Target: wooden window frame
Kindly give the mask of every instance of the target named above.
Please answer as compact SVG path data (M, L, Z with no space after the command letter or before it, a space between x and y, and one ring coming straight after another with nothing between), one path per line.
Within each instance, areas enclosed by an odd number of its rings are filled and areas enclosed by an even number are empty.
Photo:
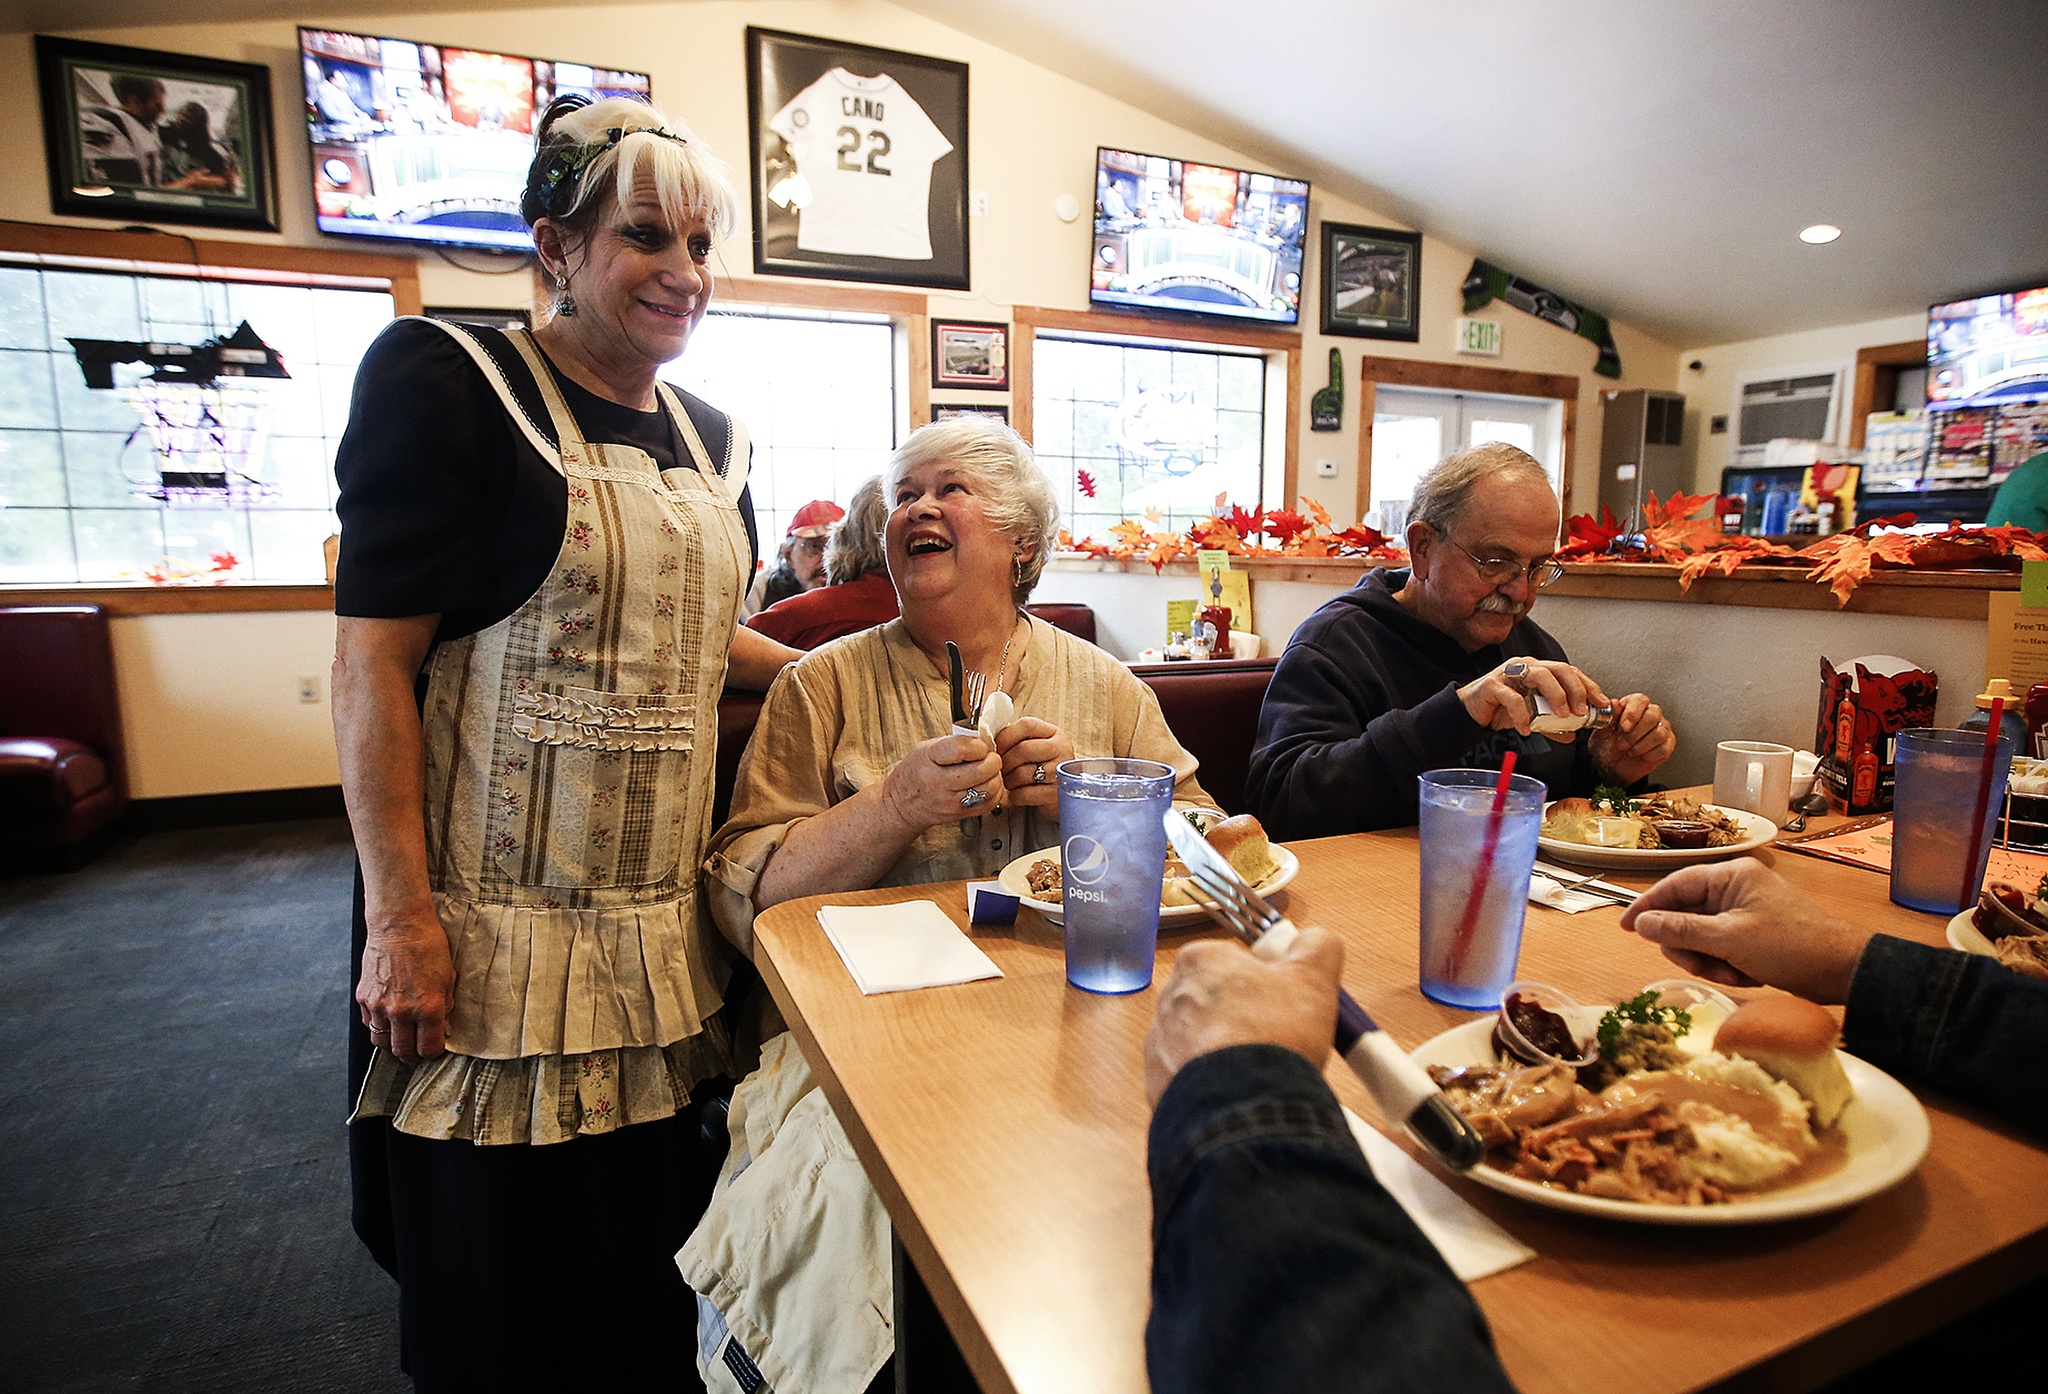
M1167 322L1144 317L1101 312L1081 312L1019 305L1013 311L1011 422L1028 441L1033 435L1033 354L1035 338L1040 330L1079 332L1111 338L1153 339L1195 349L1210 345L1251 348L1270 356L1284 358L1285 388L1281 498L1288 509L1298 506L1299 425L1302 345L1299 334L1234 326Z
M927 296L912 292L867 289L858 286L818 282L735 277L718 281L713 294L713 308L722 301L728 304L838 311L886 316L903 332L909 429L913 430L930 421L930 373L929 310Z
M1856 354L1851 412L1847 440L1848 449L1861 450L1866 442L1867 419L1880 400L1889 403L1896 391L1898 378L1902 370L1927 366L1927 347L1925 339L1861 348Z
M1565 511L1569 512L1574 477L1576 430L1580 383L1578 376L1406 359L1364 357L1360 369L1358 465L1356 479L1356 518L1362 521L1370 509L1373 429L1377 390L1380 386L1419 388L1477 394L1553 399L1562 402L1558 493Z
M408 257L275 243L193 238L180 233L147 233L0 221L0 253L46 258L47 269L112 269L147 275L369 288L380 282L388 288L398 315L421 315L423 308L417 262ZM115 616L232 612L331 611L331 585L252 582L213 586L161 586L149 584L0 585L0 605L98 604Z

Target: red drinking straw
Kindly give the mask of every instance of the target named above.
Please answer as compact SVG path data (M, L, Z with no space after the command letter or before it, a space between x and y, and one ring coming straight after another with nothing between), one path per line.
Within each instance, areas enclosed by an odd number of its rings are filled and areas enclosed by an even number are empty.
M2004 705L2003 697L1994 697L1992 701L1975 807L1968 856L1963 868L1958 910L1968 910L1976 900L1977 868L1987 820L1982 813L1989 796L1996 770L1996 762Z
M1481 855L1470 896L1446 956L1444 977L1454 979L1461 969L1476 928L1476 923L1488 888L1492 866L1495 859L1500 830L1517 756L1514 750L1505 753L1482 845Z

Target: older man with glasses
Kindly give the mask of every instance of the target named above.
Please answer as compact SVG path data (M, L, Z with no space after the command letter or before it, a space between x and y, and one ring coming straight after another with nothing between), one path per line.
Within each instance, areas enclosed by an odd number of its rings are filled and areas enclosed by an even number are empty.
M1544 780L1554 797L1591 794L1598 785L1638 786L1675 751L1676 739L1660 708L1641 693L1611 700L1592 678L1567 662L1562 646L1527 617L1539 590L1563 573L1553 556L1560 525L1560 505L1539 462L1517 448L1496 442L1454 453L1428 472L1415 489L1407 533L1411 569L1373 569L1350 591L1323 606L1294 633L1266 693L1247 783L1247 798L1274 838L1303 838L1406 825L1417 821L1417 775L1438 767L1497 768L1507 750L1517 751L1517 771ZM1595 707L1613 707L1613 721L1578 741L1573 733L1533 734L1525 691L1545 697L1553 711L1582 714Z

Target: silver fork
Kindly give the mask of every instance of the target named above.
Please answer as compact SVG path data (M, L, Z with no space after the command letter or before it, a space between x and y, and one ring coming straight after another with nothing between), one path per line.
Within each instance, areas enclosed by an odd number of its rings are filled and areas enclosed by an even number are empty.
M1339 987L1335 1048L1370 1091L1390 1122L1400 1122L1435 1155L1455 1170L1470 1170L1484 1155L1483 1142L1424 1072L1400 1050L1350 994ZM1297 934L1296 927L1226 867L1211 866L1191 848L1180 849L1197 897L1214 919L1232 931L1261 957L1278 958ZM1180 815L1169 811L1168 821Z
M974 734L978 729L986 696L986 675L977 670L964 673L962 679L962 703L966 716L965 726L955 728L963 734ZM959 824L960 833L969 839L978 837L981 823L979 815L962 819Z

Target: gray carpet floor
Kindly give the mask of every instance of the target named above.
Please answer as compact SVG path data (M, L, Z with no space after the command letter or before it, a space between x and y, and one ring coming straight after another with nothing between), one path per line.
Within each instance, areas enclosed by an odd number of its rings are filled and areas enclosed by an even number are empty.
M348 1225L344 1057L352 845L340 819L157 833L124 841L78 873L0 878L0 1213L0 1390L29 1391L405 1391L397 1368L396 1288L359 1247Z

